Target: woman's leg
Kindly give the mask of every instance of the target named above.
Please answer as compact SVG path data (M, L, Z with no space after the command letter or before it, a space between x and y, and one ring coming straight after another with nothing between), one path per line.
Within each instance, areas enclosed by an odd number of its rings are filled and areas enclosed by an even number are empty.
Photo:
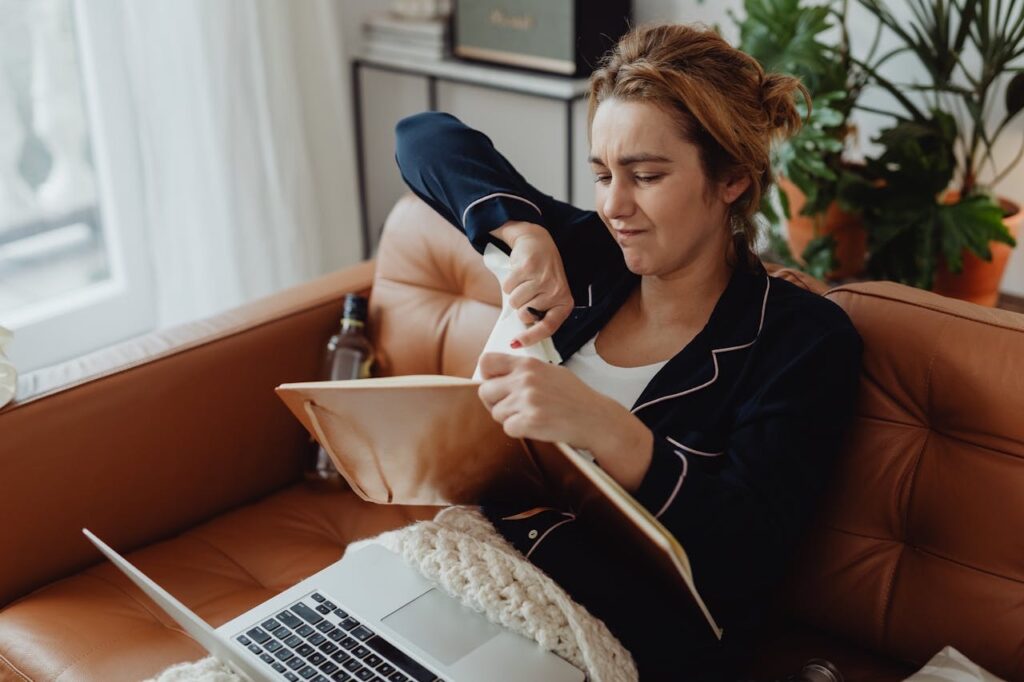
M717 640L695 606L681 613L664 598L664 591L646 568L618 551L612 543L568 513L552 507L540 507L527 510L484 506L483 511L497 528L519 551L560 585L576 601L605 623L609 629L632 654L643 680L719 680L736 679L727 661L733 658Z

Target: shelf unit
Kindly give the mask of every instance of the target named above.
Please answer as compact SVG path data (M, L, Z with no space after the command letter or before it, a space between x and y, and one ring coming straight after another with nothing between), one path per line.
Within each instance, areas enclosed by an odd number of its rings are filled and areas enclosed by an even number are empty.
M543 192L561 200L588 207L593 204L593 185L586 157L588 145L586 125L588 80L534 73L454 60L420 61L361 55L352 61L352 81L360 199L362 205L364 257L373 257L387 212L406 190L394 161L394 126L401 118L424 110L447 111L486 134L529 182Z

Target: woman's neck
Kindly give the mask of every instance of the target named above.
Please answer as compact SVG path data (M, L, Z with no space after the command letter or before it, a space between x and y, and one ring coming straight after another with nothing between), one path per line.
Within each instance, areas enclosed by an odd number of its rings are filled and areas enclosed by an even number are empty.
M668 328L698 330L704 327L721 295L729 283L734 269L725 259L717 258L687 268L670 276L643 276L639 286L632 296L640 324L654 328Z

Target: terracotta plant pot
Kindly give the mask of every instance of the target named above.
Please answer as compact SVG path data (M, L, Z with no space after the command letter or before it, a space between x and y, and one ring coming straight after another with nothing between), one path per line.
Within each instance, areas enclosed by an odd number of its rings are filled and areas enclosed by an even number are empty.
M836 241L836 256L840 267L826 274L829 279L838 280L857 276L864 272L867 250L867 234L860 216L843 211L836 202L832 202L823 214L808 216L799 214L806 203L806 197L800 189L786 178L780 176L777 181L779 187L786 195L792 217L788 220L787 233L787 241L792 255L800 264L804 263L801 255L811 240L818 236L831 234Z
M992 256L991 261L985 261L972 253L964 251L963 270L958 274L951 273L942 261L938 266L932 289L936 293L990 307L995 306L998 300L1000 283L1012 248L1006 244L994 241L989 244ZM1024 220L1024 213L1016 203L1000 198L999 202L1004 212L1004 223L1012 236L1017 239L1019 226ZM951 192L945 197L948 202L956 201L959 195Z

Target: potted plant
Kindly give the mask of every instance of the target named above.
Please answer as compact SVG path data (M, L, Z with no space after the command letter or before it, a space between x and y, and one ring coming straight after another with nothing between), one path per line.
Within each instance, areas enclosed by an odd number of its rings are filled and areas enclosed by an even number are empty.
M911 18L896 18L883 0L857 0L897 42L897 46L875 61L850 59L867 76L869 84L887 92L896 106L891 110L869 109L890 116L894 123L875 139L884 150L869 162L863 177L842 177L844 198L861 208L869 234L871 274L989 305L996 304L999 283L1020 217L1018 204L992 196L990 188L1021 160L1024 147L1005 167L996 168L992 151L1011 120L1024 108L1024 71L1018 65L1024 55L1024 13L1021 0L906 0ZM887 63L893 56L911 54L927 74L925 83L902 83L887 72ZM993 103L997 90L1005 83L1006 112L997 118Z
M774 254L787 265L799 267L819 278L845 278L863 271L867 238L859 216L847 210L840 190L853 184L847 176L859 176L861 169L843 160L844 143L853 130L850 117L864 82L862 73L851 63L845 22L846 3L805 4L800 0L744 0L745 16L741 19L730 13L740 32L740 48L758 60L766 70L786 73L799 77L813 98L809 118L802 98L797 103L806 122L797 135L774 148L773 167L777 178L782 216L774 209L772 196L766 196L761 208L770 225L769 236ZM839 46L831 46L822 39L822 34L838 26L840 37ZM787 223L786 236L782 236L783 217Z

